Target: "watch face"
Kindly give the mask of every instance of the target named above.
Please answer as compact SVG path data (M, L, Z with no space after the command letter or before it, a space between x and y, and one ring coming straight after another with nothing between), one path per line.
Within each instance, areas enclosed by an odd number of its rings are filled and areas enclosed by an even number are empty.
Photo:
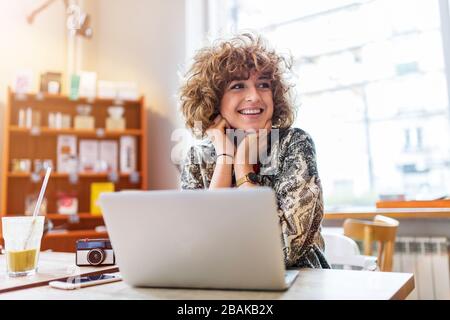
M253 183L259 183L259 178L257 174L253 172L250 172L248 175L249 180Z

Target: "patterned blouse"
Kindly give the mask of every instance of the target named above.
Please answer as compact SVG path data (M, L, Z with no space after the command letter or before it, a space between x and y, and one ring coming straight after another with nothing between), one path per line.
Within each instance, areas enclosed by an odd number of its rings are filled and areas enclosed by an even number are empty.
M323 203L321 183L317 172L315 147L312 139L306 132L298 128L279 129L278 139L273 139L273 143L268 143L267 161L263 164L259 164L260 184L271 187L275 192L278 206L278 215L282 232L282 241L286 267L330 268L323 254L324 244L320 231L323 214ZM181 168L181 189L205 189L209 187L215 166L215 151L212 143L207 139L201 143L191 148Z

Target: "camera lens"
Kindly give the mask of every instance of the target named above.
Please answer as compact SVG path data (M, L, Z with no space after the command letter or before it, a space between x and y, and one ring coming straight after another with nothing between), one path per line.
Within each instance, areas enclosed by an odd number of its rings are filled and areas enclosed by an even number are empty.
M88 252L87 257L88 262L92 265L97 265L101 264L104 260L105 258L105 254L103 250L101 249L95 248L97 249L93 249Z

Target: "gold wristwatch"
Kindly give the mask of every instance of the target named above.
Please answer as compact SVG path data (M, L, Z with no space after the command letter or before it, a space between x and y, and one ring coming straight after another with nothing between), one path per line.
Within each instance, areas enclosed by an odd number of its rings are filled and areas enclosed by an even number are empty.
M238 187L247 182L254 184L259 184L259 179L258 175L254 172L249 172L249 173L245 175L236 182L236 187Z

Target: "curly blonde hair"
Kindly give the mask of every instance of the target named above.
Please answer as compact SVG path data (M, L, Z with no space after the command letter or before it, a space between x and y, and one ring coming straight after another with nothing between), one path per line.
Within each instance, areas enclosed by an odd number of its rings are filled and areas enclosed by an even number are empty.
M234 37L229 40L223 40L202 49L195 55L193 64L187 73L185 80L180 89L181 110L185 118L187 128L193 130L196 121L200 121L202 125L202 133L208 128L219 113L220 102L227 84L236 79L247 79L253 69L272 80L272 90L274 106L272 121L273 126L277 128L288 128L293 124L296 110L292 103L290 90L292 86L288 84L284 75L292 69L292 58L286 58L276 53L273 49L269 49L262 38L249 33L245 33Z

